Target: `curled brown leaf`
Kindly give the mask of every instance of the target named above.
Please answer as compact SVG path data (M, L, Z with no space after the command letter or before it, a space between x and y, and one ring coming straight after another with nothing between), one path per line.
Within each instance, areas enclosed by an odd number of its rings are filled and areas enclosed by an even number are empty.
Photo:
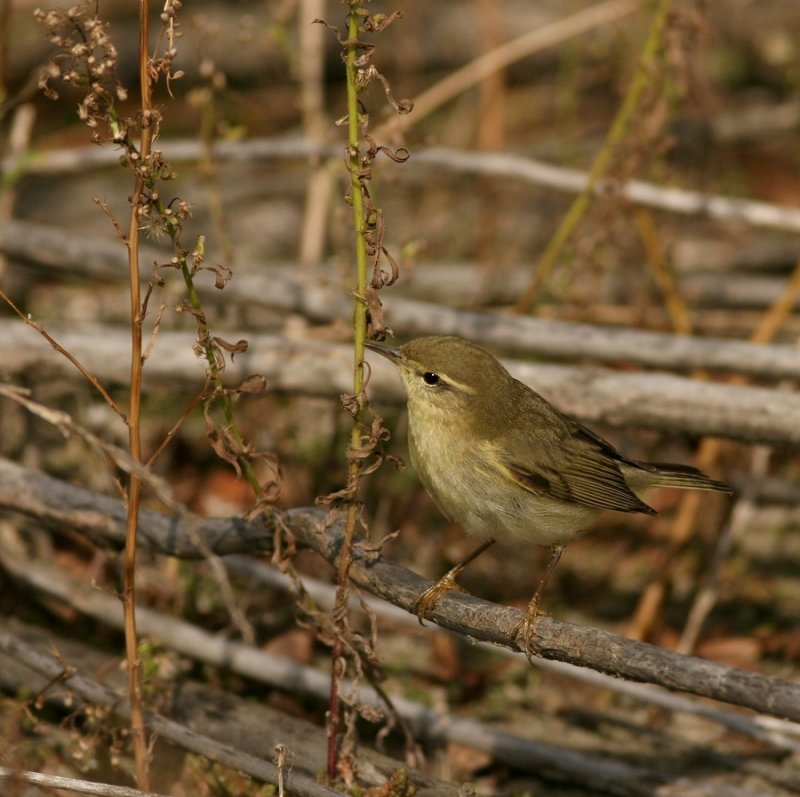
M247 340L242 339L234 343L229 342L218 336L211 337L211 343L221 348L228 352L232 355L231 359L233 360L234 356L239 353L243 353L247 351L249 345Z
M249 393L261 393L266 391L267 387L267 379L261 374L248 375L240 385L238 389L240 392Z

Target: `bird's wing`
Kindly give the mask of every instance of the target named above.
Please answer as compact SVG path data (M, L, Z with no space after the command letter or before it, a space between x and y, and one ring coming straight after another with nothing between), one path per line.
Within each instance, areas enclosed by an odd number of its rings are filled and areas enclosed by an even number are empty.
M638 498L628 485L619 464L630 462L598 435L550 407L544 408L537 406L537 411L548 414L547 424L540 427L551 430L546 441L532 432L517 431L504 436L502 444L495 449L500 466L506 470L508 476L529 491L570 503L578 503L591 507L649 514L656 514L654 510Z

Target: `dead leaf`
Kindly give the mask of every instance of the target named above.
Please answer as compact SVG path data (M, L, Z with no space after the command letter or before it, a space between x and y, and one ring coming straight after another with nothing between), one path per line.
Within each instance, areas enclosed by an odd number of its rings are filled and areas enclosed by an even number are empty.
M227 341L217 336L211 338L212 343L218 346L233 355L247 351L249 345L247 341L243 339L233 343Z
M267 380L262 374L254 374L249 376L242 382L238 388L239 391L246 393L261 393L266 391L267 387Z

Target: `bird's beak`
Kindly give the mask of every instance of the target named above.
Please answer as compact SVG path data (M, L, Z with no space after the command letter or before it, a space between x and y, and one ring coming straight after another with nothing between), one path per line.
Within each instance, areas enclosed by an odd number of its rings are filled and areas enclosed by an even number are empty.
M367 348L385 357L396 365L399 365L403 359L403 355L400 349L387 347L367 340L364 345Z

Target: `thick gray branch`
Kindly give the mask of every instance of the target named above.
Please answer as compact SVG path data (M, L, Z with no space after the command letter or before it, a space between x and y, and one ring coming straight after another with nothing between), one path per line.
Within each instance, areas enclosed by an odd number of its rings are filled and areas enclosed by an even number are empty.
M573 323L485 312L467 311L393 295L387 302L387 318L396 333L406 336L433 334L457 334L483 344L501 347L512 351L561 359L579 359L607 363L634 363L644 367L678 370L699 369L773 379L800 379L800 351L791 345L759 345L722 339L633 330L629 328ZM352 298L346 285L332 285L323 277L311 279L290 268L270 268L268 290L264 290L264 271L244 265L223 292L200 280L205 301L239 301L251 307L265 307L289 313L300 313L318 322L347 318L352 311ZM126 271L126 253L120 242L85 238L48 225L17 221L0 222L0 252L68 274L80 273L119 282ZM429 295L450 296L461 283L472 286L476 295L482 282L481 269L462 265L419 270ZM164 261L168 255L147 248L143 261ZM519 284L515 298L530 280L527 273L515 272ZM722 284L718 275L706 275L714 281L715 296L731 281ZM760 295L750 280L744 287L745 298ZM766 281L773 293L782 289L779 280L759 279L759 284Z
M554 780L579 783L586 789L627 797L651 797L656 794L707 797L716 794L728 794L723 784L717 784L711 771L697 778L686 772L679 774L648 766L645 755L636 765L588 751L576 750L564 745L533 741L466 718L400 699L395 708L405 715L412 704L416 713L409 718L417 738L440 745L451 741L490 753L495 762ZM243 752L257 756L281 743L290 750L293 767L312 774L325 768L326 742L324 731L306 721L279 712L270 707L193 682L181 682L172 690L168 714L175 720L214 739L221 740ZM14 635L31 644L58 650L64 660L84 671L93 672L107 669L107 659L99 661L96 652L70 639L64 639L15 622ZM362 786L378 786L395 772L400 764L364 746L359 751L359 781ZM46 686L46 680L32 675L28 669L0 653L0 682L7 689L16 691L23 688L34 694ZM309 695L310 682L319 683L319 695L326 696L330 681L323 673L288 661L284 668L314 675L296 676L294 681L283 680L278 687ZM408 776L419 797L456 797L459 791L456 785L436 781L412 769ZM381 705L374 692L361 685L356 696L360 704ZM720 772L736 767L738 762L720 760ZM49 690L49 700L60 703L61 690ZM264 672L264 664L250 676L258 679ZM264 659L271 656L260 651L255 654ZM758 794L754 791L742 793L742 797ZM740 777L745 776L746 768L740 769Z
M742 222L755 226L794 232L800 231L800 211L794 208L750 200L703 193L638 181L619 183L604 180L596 188L597 192L615 191L633 203L679 214ZM443 148L415 149L409 162L412 167L418 164L424 167L436 166L464 173L481 174L518 180L573 194L583 192L588 180L587 173L516 155L499 153L480 153ZM42 153L34 160L23 163L21 159L7 158L1 162L4 173L50 174L105 167L119 163L119 152L113 148L83 147ZM341 150L328 148L293 136L289 138L218 142L214 145L213 157L218 160L245 160L299 158L316 153L338 158ZM161 146L167 159L175 162L199 159L204 153L198 141L164 141Z
M536 655L576 664L635 681L643 681L747 707L762 712L800 722L800 685L687 656L590 628L585 628L547 618L539 619L534 645ZM107 545L121 546L125 527L121 507L107 515L111 500L0 459L0 507L69 526ZM142 544L159 552L198 558L202 555L193 541L201 534L207 547L217 554L267 550L272 534L263 524L226 519L178 521L144 509L139 517ZM469 637L512 648L518 647L510 631L522 616L519 610L497 606L469 596L449 593L435 609L432 618L440 625ZM349 574L355 583L410 612L417 597L429 583L414 573L357 548ZM330 563L337 562L343 530L338 523L322 529L319 510L296 510L281 516L300 544L317 551Z
M491 752L496 761L528 771L546 771L564 777L592 771L594 785L606 789L622 782L627 786L644 780L650 785L664 777L641 767L634 767L604 756L587 754L560 746L532 741L494 729L479 722L442 711L398 695L390 695L394 709L406 722L417 739L441 744L456 743ZM326 701L330 690L330 674L204 630L179 619L142 607L137 607L137 627L141 634L165 640L171 650L303 697ZM119 600L37 561L6 556L6 567L19 581L30 585L113 627L122 627L122 610ZM324 769L325 745L320 733L310 733L307 725L300 741L293 732L290 720L281 722L273 715L270 729L259 735L258 751L281 741L302 755L301 768L309 772ZM370 686L345 678L340 685L341 693L349 695L361 705L368 705L384 713L386 707L383 698ZM235 744L231 735L212 732L222 697L209 701L209 690L203 689L207 710L200 726L203 733ZM367 758L388 776L393 769L386 761L378 762L368 753ZM235 746L247 752L255 752L245 738L236 739ZM255 717L248 730L252 739L252 727L262 727ZM627 795L627 789L612 789ZM270 738L278 730L280 738ZM181 712L177 719L186 721Z
M245 772L269 783L277 784L280 778L284 779L290 792L307 797L336 797L339 793L316 782L314 778L302 772L292 772L288 767L281 773L276 765L261 758L248 754L189 729L174 721L153 712L146 712L146 721L149 727L160 736L170 740L181 746L234 769ZM71 690L82 700L95 705L107 707L116 717L129 720L130 710L128 701L120 698L116 693L97 682L76 673L65 676L65 667L52 654L32 645L5 629L0 629L0 651L20 662L49 680L58 681Z
M616 426L637 426L696 435L716 435L750 442L787 445L800 443L800 395L785 390L749 387L697 381L664 373L617 372L605 369L505 361L512 373L567 413L588 422L600 422ZM270 389L335 397L352 391L348 379L353 351L346 346L260 335L247 335L250 345L248 352L238 355L227 371L228 381L233 384L256 372L265 375ZM49 327L48 331L104 383L126 384L130 377L125 362L129 346L128 333L120 328L102 326L74 329ZM204 377L203 364L193 353L194 334L163 330L145 368L145 384L151 389L179 383L202 384ZM72 366L43 342L36 332L17 321L0 319L0 359L6 373L22 373L45 364L73 373ZM373 398L399 402L404 398L399 380L391 365L375 355L371 360L370 392ZM230 333L229 339L236 340L245 334Z
M636 180L621 183L604 179L595 186L595 194L614 193L635 204L679 214L743 222L753 226L800 232L800 210L768 203L662 186ZM512 154L498 153L480 153L444 148L432 148L414 153L410 163L414 165L437 166L464 173L501 177L528 182L572 194L581 193L586 187L589 179L586 172L562 167Z
M288 749L287 764L295 773L312 778L325 769L327 750L326 731L306 720L297 718L269 706L213 689L209 685L182 680L171 689L168 704L164 704L165 695L161 693L162 711L186 729L186 733L197 733L261 760L272 757L272 752L280 745ZM126 686L120 671L109 667L109 657L73 638L60 637L51 631L15 621L11 623L0 622L0 633L7 633L31 648L58 652L61 659L87 677L104 672L104 685L122 694ZM201 652L186 649L186 634L175 637L151 626L140 629L142 634L168 640L170 649L228 668L234 666L233 670L270 684L268 663L266 671L244 672L235 668L235 662L206 655L209 649L226 645L218 634L206 633ZM0 686L7 691L36 694L47 687L49 680L30 671L29 667L0 652ZM359 750L359 782L363 787L378 786L386 783L400 763L367 747ZM434 779L418 771L412 769L408 773L419 797L457 797L457 787ZM113 613L120 619L122 610L119 600L85 584L75 587L92 601L114 604ZM298 694L309 694L297 683L278 683L279 688L292 690ZM46 692L46 699L61 703L62 689L57 687ZM259 650L253 654L268 662L272 656ZM164 618L167 622L194 628L173 618ZM597 759L589 758L583 766L591 766ZM284 660L286 670L291 666L303 667ZM324 672L313 671L325 681ZM129 797L123 794L107 797ZM329 675L325 685L329 689Z

